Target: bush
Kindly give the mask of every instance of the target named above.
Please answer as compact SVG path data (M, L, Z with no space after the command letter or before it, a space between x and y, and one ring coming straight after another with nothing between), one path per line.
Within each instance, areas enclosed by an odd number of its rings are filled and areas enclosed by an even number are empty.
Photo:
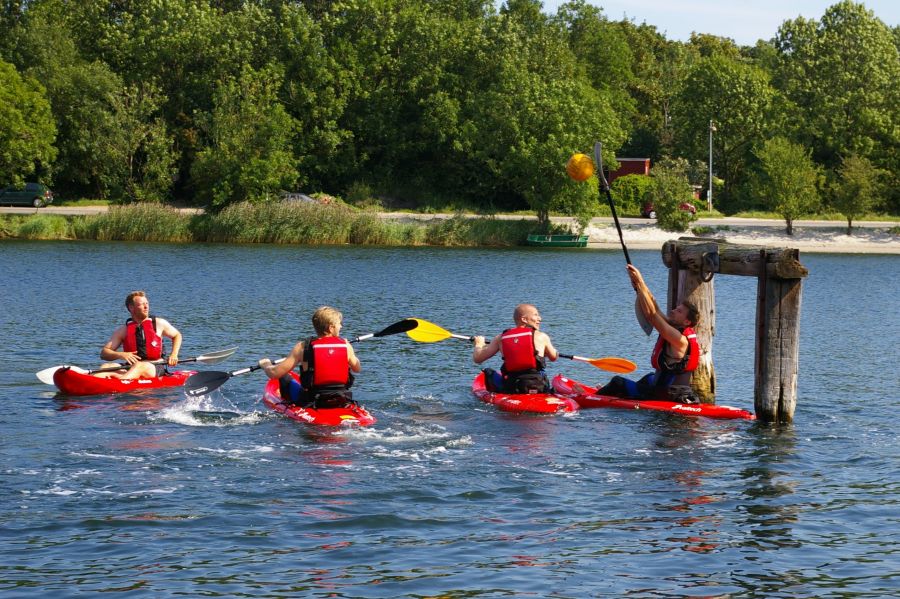
M652 178L644 175L631 174L616 178L611 185L611 191L617 210L623 214L638 216L640 213L645 196L654 183Z
M71 228L68 221L65 217L57 215L35 215L27 218L21 222L17 229L16 236L21 239L38 240L52 240L69 239L72 237Z

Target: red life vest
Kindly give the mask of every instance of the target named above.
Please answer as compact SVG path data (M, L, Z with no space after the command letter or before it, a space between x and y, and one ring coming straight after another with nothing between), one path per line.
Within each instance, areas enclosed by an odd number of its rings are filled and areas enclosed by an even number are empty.
M503 361L503 371L510 373L529 371L544 370L544 360L538 356L534 342L534 335L536 331L533 327L526 327L508 329L502 332L500 344Z
M668 344L660 335L657 341L652 354L651 361L652 366L656 369L677 374L685 372L692 372L698 367L701 352L695 331L690 327L686 327L680 332L688 338L689 345L687 351L682 359L675 363L666 362L666 358L665 349Z
M160 359L163 353L163 339L156 332L156 317L152 315L138 325L134 320L130 318L126 321L126 334L123 343L123 351L128 352L136 352L141 359L153 360ZM142 344L138 344L138 328L140 325L144 340Z
M350 377L348 357L348 343L345 339L330 336L310 340L304 355L308 370L312 372L311 385L312 389L324 387L347 387Z

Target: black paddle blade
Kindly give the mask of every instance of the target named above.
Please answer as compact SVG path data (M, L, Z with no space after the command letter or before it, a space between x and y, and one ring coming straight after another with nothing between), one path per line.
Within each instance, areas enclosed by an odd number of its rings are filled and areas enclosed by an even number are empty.
M186 380L184 387L185 394L191 397L195 397L207 394L218 388L231 378L231 374L227 372L215 371L198 372L190 377Z
M373 335L375 337L380 337L402 333L406 332L415 328L418 326L418 321L414 319L409 318L393 324L378 332Z

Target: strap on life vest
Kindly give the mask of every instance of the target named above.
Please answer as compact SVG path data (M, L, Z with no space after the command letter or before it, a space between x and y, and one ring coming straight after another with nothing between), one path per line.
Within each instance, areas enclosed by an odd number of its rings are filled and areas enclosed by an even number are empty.
M123 343L123 350L127 352L136 352L141 359L150 360L160 359L163 355L163 339L156 333L157 317L151 315L139 325L131 318L126 319L126 334Z
M507 373L513 373L543 370L544 366L543 361L537 354L534 342L534 335L537 330L532 327L526 326L509 329L502 332L500 341L503 360L502 372Z
M697 338L696 332L690 327L685 327L681 332L688 340L688 348L683 358L677 362L673 363L667 362L665 349L668 344L661 335L658 338L651 357L651 363L654 368L668 372L679 374L685 372L692 372L698 368L701 351Z

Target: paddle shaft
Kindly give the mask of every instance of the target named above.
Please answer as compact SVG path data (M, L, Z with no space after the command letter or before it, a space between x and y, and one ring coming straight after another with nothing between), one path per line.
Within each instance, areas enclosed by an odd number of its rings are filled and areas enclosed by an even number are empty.
M204 395L218 388L234 376L243 375L263 368L257 364L253 366L240 369L231 372L209 371L193 375L185 382L185 393L190 396ZM418 326L418 322L413 319L405 319L389 326L375 333L361 335L349 341L353 343L375 337L381 337L409 331ZM273 366L283 361L287 358L282 358L272 362Z
M611 195L609 183L607 181L603 172L602 153L602 143L596 142L594 148L595 159L598 166L598 176L601 189L605 192L607 199L618 234L623 251L627 264L632 264L623 236L622 230L618 218L614 203Z

